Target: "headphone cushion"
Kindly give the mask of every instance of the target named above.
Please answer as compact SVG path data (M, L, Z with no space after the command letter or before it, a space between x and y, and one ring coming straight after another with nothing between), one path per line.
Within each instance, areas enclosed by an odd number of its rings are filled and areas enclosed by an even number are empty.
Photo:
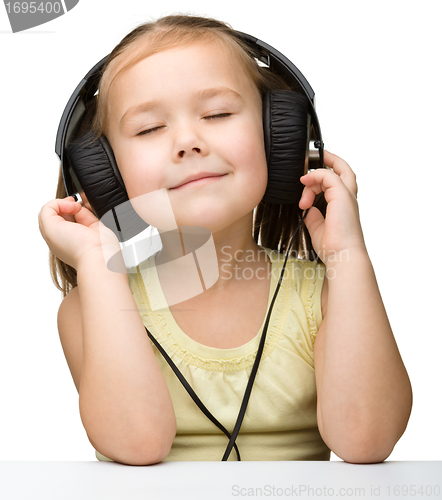
M91 206L98 218L100 218L107 212L116 206L128 201L128 197L123 180L120 175L114 155L110 145L104 135L97 138L92 131L88 131L70 144L66 151L69 162Z
M280 89L267 91L263 99L263 125L265 146L268 170L268 180L267 187L263 200L271 203L282 204L299 203L304 187L299 179L304 173L309 135L308 124L308 115L309 103L306 96L298 92Z
M69 162L91 207L101 222L114 232L120 241L125 241L137 235L149 226L134 210L129 200L125 186L117 165L115 157L111 147L105 136L96 137L92 131L88 131L70 144L66 151Z

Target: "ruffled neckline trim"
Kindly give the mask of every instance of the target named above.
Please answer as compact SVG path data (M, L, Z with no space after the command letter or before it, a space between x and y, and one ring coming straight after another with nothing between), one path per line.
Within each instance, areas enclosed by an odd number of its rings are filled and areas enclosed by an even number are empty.
M143 321L146 326L170 355L175 355L187 363L207 370L222 371L237 371L252 366L254 361L269 310L277 285L281 271L284 257L273 250L260 246L267 254L271 262L271 281L265 318L256 336L244 345L235 348L223 349L206 346L190 338L178 325L168 306L159 308L167 303L159 279L155 263L155 258L159 251L152 255L140 266L136 277L138 288L141 293L144 304L142 316ZM290 307L291 291L293 287L293 279L286 272L271 313L262 359L268 356L274 349L283 333ZM288 262L295 259L289 256Z

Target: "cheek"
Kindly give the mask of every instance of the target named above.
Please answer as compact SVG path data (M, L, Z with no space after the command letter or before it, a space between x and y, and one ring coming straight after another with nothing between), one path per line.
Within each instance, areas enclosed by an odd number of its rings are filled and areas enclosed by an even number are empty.
M123 145L114 152L121 175L125 184L128 195L130 199L153 191L159 189L162 184L164 168L162 168L164 161L163 156L154 150L144 147L141 144L130 148Z
M245 128L234 136L231 143L231 156L232 160L239 168L243 169L245 173L252 174L257 177L251 182L258 183L267 182L267 167L263 132L262 127L258 124L248 130Z

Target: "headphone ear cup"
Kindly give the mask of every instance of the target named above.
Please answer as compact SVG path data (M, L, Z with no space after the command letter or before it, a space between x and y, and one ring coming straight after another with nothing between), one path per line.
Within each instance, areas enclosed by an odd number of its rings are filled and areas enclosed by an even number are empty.
M113 151L105 136L96 137L93 131L89 131L72 142L66 149L66 154L70 165L91 207L98 218L117 235L119 241L124 241L133 237L150 225L140 218L131 205L123 180L119 171Z
M127 201L129 199L114 156L111 146L104 136L96 137L92 131L88 131L70 144L67 149L66 152L70 165L82 188L90 205L98 218L100 218L107 212L116 206Z
M304 186L299 180L304 174L309 134L309 116L308 112L309 106L307 97L298 92L287 90L271 90L266 92L263 99L263 128L268 171L268 180L267 187L263 200L270 203L285 204L299 203Z

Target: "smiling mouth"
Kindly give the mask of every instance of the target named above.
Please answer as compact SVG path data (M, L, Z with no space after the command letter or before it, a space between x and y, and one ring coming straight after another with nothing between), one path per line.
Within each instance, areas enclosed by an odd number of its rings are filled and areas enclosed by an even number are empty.
M212 182L228 174L223 174L223 175L203 177L192 181L190 181L179 186L173 188L169 188L175 190L185 188L189 186L195 186L204 185Z

